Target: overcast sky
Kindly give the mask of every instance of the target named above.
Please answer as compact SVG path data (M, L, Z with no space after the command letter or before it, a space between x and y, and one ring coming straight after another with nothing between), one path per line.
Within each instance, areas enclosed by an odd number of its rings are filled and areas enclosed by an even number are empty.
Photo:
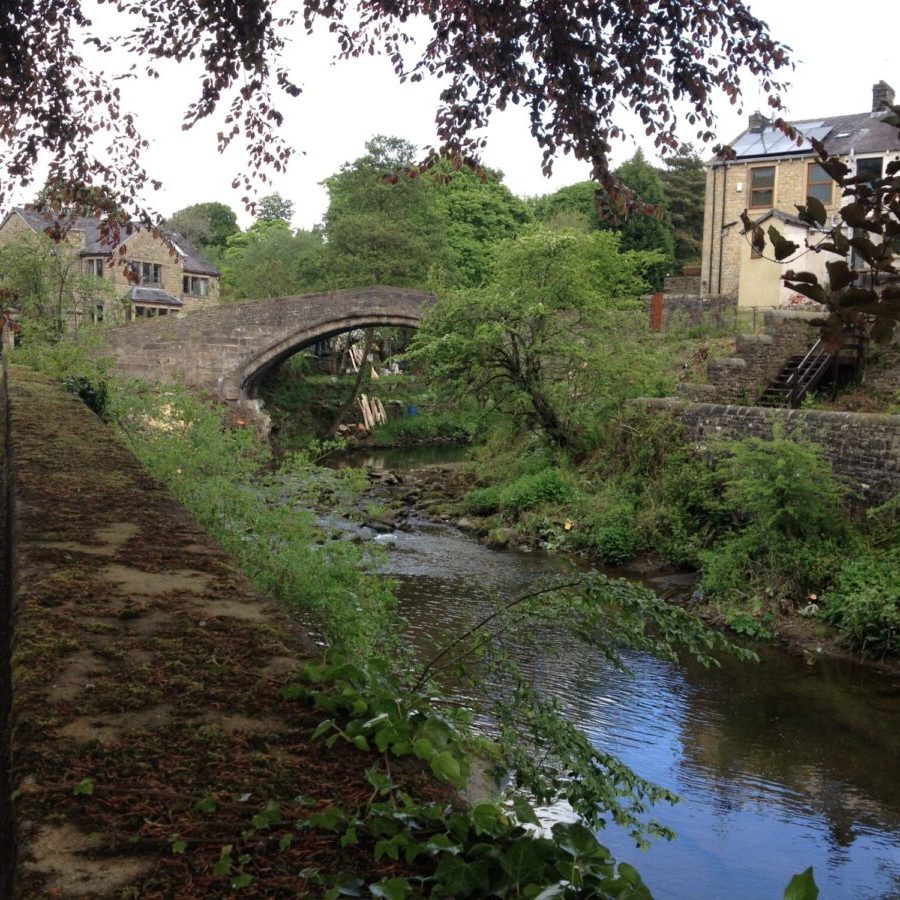
M294 226L308 228L320 221L328 202L320 181L363 153L365 141L377 133L399 136L423 148L435 142L434 120L439 84L400 85L386 59L373 58L333 63L334 41L324 27L310 39L298 28L287 57L293 76L304 89L299 98L278 101L285 118L284 135L298 151L287 173L261 189L260 193L279 192L295 202ZM837 6L814 0L750 0L751 11L770 25L773 36L793 48L797 69L789 77L793 85L784 97L791 120L869 110L872 84L882 78L900 90L900 58L895 51L899 14L894 0L857 0ZM187 104L194 100L199 82L190 69L164 72L160 81L123 82L123 94L152 146L144 159L152 175L163 179L164 189L145 198L150 206L165 215L192 203L216 200L233 206L243 226L251 221L230 181L242 169L239 146L220 157L215 148L219 123L208 123L186 133L181 130L181 117ZM542 194L587 177L589 168L566 157L557 160L553 179L542 177L540 153L531 137L525 111L515 109L495 116L483 162L504 172L507 185L520 196ZM755 79L748 75L744 82L744 110L741 115L721 97L714 109L719 118L718 132L723 142L733 139L745 126L747 112L766 105ZM94 21L110 30L122 21L104 5ZM614 150L614 165L630 157L637 145L624 141ZM682 138L690 141L696 129L685 124ZM629 119L623 114L621 124L629 128ZM652 146L644 145L645 152L653 156Z

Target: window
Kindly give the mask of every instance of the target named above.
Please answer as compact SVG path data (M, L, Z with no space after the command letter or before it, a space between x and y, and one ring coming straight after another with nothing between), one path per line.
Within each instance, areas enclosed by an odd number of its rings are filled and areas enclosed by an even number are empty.
M183 293L193 296L205 298L209 296L209 278L187 275L183 275Z
M813 197L826 206L832 204L833 192L833 181L821 165L814 163L808 164L807 179L807 184L806 197Z
M135 318L148 318L168 315L169 310L165 308L154 307L150 306L135 305L133 308L133 314Z
M139 279L139 283L143 285L162 285L162 265L158 263L138 262L132 262L130 265L132 273Z
M857 177L863 176L866 181L873 181L882 177L883 165L883 159L879 157L857 159L856 170Z
M98 303L89 308L89 317L92 322L97 323L103 322L104 318L104 307L102 303Z
M750 169L750 208L772 208L774 203L775 166L767 166Z
M86 275L96 277L103 277L104 269L104 262L102 258L89 258L84 260L84 271Z

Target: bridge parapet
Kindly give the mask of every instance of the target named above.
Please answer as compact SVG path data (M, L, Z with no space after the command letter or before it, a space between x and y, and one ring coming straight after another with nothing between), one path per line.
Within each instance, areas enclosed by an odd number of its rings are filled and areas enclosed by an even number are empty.
M188 386L211 393L223 400L241 402L253 399L257 382L266 371L307 345L349 330L373 326L417 327L428 305L436 300L432 294L417 290L384 286L231 303L194 311L180 318L168 317L122 325L107 332L102 353L114 359L114 367L122 375L142 378L152 383L180 380Z

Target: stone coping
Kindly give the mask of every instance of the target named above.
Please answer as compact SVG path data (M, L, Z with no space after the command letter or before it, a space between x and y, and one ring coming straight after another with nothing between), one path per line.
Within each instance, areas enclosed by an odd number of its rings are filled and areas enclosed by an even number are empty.
M305 752L292 730L293 707L272 702L301 659L317 654L305 631L257 593L224 552L188 515L165 487L148 474L121 439L78 400L37 374L11 367L6 382L8 601L11 605L11 705L5 736L11 804L3 798L16 848L6 851L7 885L0 884L3 896L148 896L160 869L182 863L173 856L162 811L195 802L184 787L186 768L218 796L237 790L242 772L263 778L273 797L298 788L290 763ZM154 842L145 836L158 825L163 838ZM75 791L89 779L92 795ZM266 761L259 773L261 747Z

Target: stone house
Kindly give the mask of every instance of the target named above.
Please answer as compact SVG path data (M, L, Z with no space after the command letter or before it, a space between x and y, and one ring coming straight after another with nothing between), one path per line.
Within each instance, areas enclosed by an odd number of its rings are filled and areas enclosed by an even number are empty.
M900 132L883 121L896 96L894 90L883 80L873 86L871 108L868 112L791 122L806 139L798 146L758 112L749 117L748 128L730 143L736 156L729 160L713 159L707 165L707 174L700 290L703 297L736 294L739 306L774 307L789 305L793 298L780 279L786 268L815 273L823 283L827 279L825 263L835 255L808 251L779 264L754 252L739 220L743 210L766 231L771 224L802 248L817 242L818 232L796 217L796 205L805 205L809 195L823 202L832 224L839 222L839 210L843 202L840 190L818 163L809 139L821 140L829 154L840 157L856 175L881 178L889 161L900 160Z
M77 253L80 274L105 278L112 284L112 300L105 299L95 304L89 314L95 321L109 316L111 302L118 306L123 300L129 318L152 317L182 313L218 303L220 291L220 272L205 258L182 235L163 230L158 237L146 229L123 235L115 246L103 240L98 219L81 217L75 219L65 239L68 246ZM0 224L0 245L18 241L30 235L41 235L53 221L50 217L25 207L14 207Z

